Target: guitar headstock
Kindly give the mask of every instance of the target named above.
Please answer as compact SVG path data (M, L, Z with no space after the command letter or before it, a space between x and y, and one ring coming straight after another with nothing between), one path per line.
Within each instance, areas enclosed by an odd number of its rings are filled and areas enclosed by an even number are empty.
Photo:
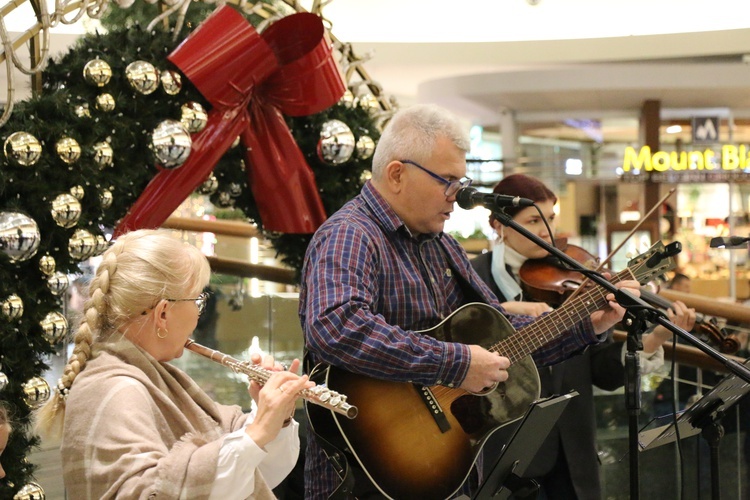
M628 263L628 267L635 277L638 282L643 285L671 270L675 269L676 265L676 260L672 257L681 251L680 243L676 242L666 246L660 241L658 241L642 254L632 259Z

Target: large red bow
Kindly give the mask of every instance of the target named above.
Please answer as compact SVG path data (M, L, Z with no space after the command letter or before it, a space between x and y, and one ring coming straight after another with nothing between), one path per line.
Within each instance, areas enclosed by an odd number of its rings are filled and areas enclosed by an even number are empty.
M331 46L320 17L309 13L299 13L288 16L270 25L261 36L236 10L226 5L219 8L168 56L212 105L205 129L192 136L192 151L187 161L177 169L160 171L151 181L116 228L115 236L135 229L159 227L186 198L205 180L219 160L239 135L246 150L248 179L265 229L287 233L313 233L326 217L314 177L285 122L282 113L292 116L303 116L321 111L335 104L343 95L345 87L332 55Z

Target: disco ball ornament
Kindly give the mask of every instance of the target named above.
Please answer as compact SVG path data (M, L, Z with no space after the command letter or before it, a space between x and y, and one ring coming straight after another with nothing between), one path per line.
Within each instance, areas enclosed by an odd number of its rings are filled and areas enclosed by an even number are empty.
M38 226L34 220L26 215L18 212L0 212L0 250L7 255L11 262L20 262L25 261L33 257L37 252L40 242L41 237Z
M217 203L219 207L224 208L228 208L234 206L234 201L232 197L229 192L223 191L218 194Z
M320 160L330 165L338 165L347 162L351 157L355 148L355 139L353 134L349 127L344 123L338 120L329 120L324 123L321 128L320 137L317 147L317 153Z
M0 308L4 317L8 320L11 321L18 319L23 316L24 308L22 299L17 294L12 294L0 303Z
M64 315L57 311L54 311L47 314L40 322L40 324L44 338L52 345L56 344L63 339L64 339L68 331L68 324Z
M85 194L84 188L79 185L78 185L71 187L70 192L74 197L80 201L84 198Z
M212 174L198 187L198 193L204 195L211 195L217 191L219 183L217 178Z
M109 190L105 189L100 192L99 197L100 204L103 209L108 209L112 205L113 201L113 193Z
M25 401L28 406L32 408L35 408L47 401L50 395L50 389L49 385L44 378L38 377L33 377L23 384L22 385Z
M40 258L39 263L39 268L42 273L47 276L51 276L55 272L56 268L56 263L55 258L50 255L45 255Z
M64 193L57 196L51 203L51 213L53 218L58 225L65 228L70 228L76 225L82 212L81 202L74 196L68 193Z
M350 91L352 90L346 90L341 98L339 102L348 108L352 108L354 105L355 99L354 94Z
M156 68L151 63L144 61L136 61L129 64L125 70L126 77L132 88L138 92L147 95L151 94L159 87L160 75Z
M78 260L84 260L94 255L96 247L96 239L91 233L83 229L77 229L70 238L68 245L68 250L71 257Z
M68 164L73 164L81 157L81 148L78 142L74 139L70 137L64 137L58 141L55 146L56 152L63 161Z
M0 371L0 391L4 390L8 385L9 383L9 379L6 374Z
M97 87L101 87L107 84L110 80L112 76L112 72L111 68L107 62L97 58L86 63L83 70L83 75L86 82Z
M375 148L375 142L370 136L364 135L360 136L356 143L356 150L358 158L362 160L365 160L370 158L374 152Z
M47 279L47 286L51 293L56 296L60 296L62 294L68 289L69 285L69 279L67 275L60 272L56 272Z
M96 108L101 111L106 112L110 112L114 110L116 106L116 103L114 98L111 94L107 93L103 93L96 97Z
M91 116L88 103L83 103L85 104L77 105L74 108L75 115L81 118L90 118Z
M34 166L41 156L42 150L41 144L37 138L31 134L26 132L16 132L8 136L4 144L4 154L7 159L21 166Z
M161 78L160 78L162 86L166 94L170 95L174 95L178 94L181 90L182 86L181 75L177 71L171 70L163 70L161 73Z
M151 142L150 146L158 162L166 169L171 169L179 167L187 160L192 148L192 141L188 132L181 122L174 120L165 120L158 124L152 133Z
M204 129L207 123L208 114L201 104L192 101L182 105L181 110L181 117L180 121L190 134L197 133Z
M34 482L30 482L22 487L18 492L14 495L13 500L45 500L46 496L44 491L42 487L38 484Z
M96 242L95 255L99 255L105 252L109 246L109 243L103 235L96 235L95 240Z
M95 143L93 146L94 154L94 161L98 166L100 171L107 167L112 166L113 162L113 156L114 154L113 149L109 143L105 141Z

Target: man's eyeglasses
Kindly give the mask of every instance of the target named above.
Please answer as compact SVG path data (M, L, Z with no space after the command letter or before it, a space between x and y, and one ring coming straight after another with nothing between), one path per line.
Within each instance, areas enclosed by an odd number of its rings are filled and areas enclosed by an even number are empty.
M401 160L401 163L410 164L422 170L435 179L446 185L445 194L446 197L450 197L456 194L459 189L470 186L473 180L465 176L463 179L451 181L440 176L415 162L410 160Z
M203 313L206 307L207 301L209 297L209 293L203 291L197 298L177 299L165 299L165 300L174 302L181 301L194 301L198 309L199 316Z

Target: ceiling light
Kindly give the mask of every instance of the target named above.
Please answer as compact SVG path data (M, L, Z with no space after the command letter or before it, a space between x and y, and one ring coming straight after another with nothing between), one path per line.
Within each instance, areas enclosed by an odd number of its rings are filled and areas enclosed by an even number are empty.
M678 133L682 131L682 127L679 125L671 125L666 128L666 133L670 134L674 134Z

